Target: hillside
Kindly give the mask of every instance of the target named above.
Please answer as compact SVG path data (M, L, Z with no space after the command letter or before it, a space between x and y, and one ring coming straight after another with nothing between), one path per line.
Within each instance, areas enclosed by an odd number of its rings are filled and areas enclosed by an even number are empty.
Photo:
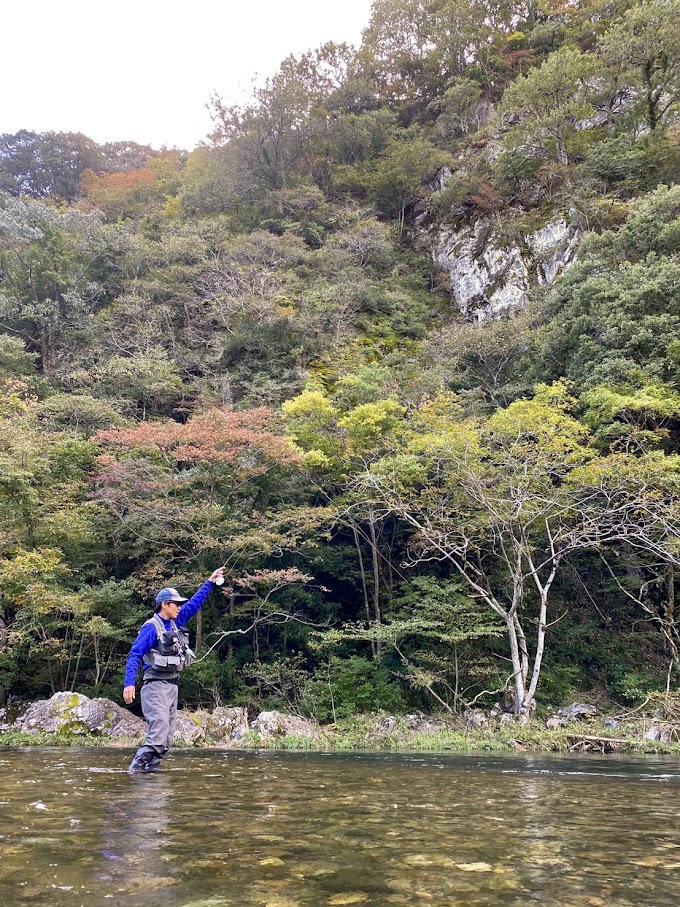
M0 135L0 705L68 689L119 698L125 655L157 589L168 584L190 590L223 562L229 579L196 626L198 661L182 684L189 703L270 704L333 721L362 711L451 710L499 700L519 715L578 696L633 705L655 690L676 689L680 670L675 571L680 555L677 493L680 431L680 6L677 1L540 3L376 0L360 48L331 44L291 58L240 107L213 97L214 134L193 151L159 150L124 141L101 146L79 133Z

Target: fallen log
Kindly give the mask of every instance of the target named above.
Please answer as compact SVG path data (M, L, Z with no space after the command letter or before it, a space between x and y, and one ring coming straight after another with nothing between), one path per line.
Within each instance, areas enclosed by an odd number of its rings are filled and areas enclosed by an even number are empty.
M624 739L585 735L572 735L567 738L570 745L570 752L595 752L605 754L618 752L622 745L626 744L628 741Z

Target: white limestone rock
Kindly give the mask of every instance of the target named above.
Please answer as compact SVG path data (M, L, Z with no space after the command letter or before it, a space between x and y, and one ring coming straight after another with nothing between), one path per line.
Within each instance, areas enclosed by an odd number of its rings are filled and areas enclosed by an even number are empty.
M451 294L461 313L470 319L481 320L497 317L512 309L524 305L532 287L550 285L564 268L574 260L580 235L579 230L561 217L555 217L540 229L510 241L499 233L490 219L481 217L473 224L456 231L441 230L434 240L432 251L433 259L449 273Z

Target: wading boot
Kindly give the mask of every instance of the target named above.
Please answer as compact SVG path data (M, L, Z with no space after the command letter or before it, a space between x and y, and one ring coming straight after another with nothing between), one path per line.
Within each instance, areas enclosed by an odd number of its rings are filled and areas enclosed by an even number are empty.
M150 758L143 758L135 757L132 762L128 770L128 774L151 773L158 771L161 762L161 758L157 756L153 756Z

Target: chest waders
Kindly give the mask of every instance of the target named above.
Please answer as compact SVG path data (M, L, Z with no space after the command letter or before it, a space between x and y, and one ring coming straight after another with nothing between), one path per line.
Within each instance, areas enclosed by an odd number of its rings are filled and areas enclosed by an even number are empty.
M133 772L152 772L157 770L163 758L170 748L174 735L178 696L178 685L181 671L196 659L188 644L188 636L173 620L169 631L158 614L146 622L155 626L157 637L156 645L143 657L144 668L141 698L143 714L148 723L147 738L135 755L129 770Z

